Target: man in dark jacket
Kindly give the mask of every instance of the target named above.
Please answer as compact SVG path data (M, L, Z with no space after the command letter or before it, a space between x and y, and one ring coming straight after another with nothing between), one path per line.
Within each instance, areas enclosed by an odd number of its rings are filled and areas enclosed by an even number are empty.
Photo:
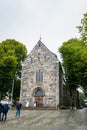
M3 104L3 111L2 120L5 121L6 121L7 117L7 115L9 108L8 104Z
M16 117L19 117L20 116L20 112L22 104L18 101L16 103Z

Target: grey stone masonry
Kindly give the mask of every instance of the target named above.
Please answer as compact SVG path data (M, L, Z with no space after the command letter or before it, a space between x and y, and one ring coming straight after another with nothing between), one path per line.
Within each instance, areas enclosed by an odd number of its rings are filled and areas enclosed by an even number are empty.
M39 40L35 47L32 50L25 60L22 65L22 72L21 83L20 100L24 106L26 106L27 102L29 106L33 106L33 105L35 101L40 105L47 106L53 106L58 107L59 105L59 101L62 100L58 98L62 98L60 96L60 92L58 91L63 90L58 88L62 87L62 82L58 81L63 78L58 77L60 76L60 64L58 59L56 55L56 54L53 53Z

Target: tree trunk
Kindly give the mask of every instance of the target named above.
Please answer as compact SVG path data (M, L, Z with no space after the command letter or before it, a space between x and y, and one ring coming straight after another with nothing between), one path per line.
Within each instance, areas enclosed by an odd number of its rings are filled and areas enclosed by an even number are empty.
M2 95L1 90L0 93L0 100L1 102Z

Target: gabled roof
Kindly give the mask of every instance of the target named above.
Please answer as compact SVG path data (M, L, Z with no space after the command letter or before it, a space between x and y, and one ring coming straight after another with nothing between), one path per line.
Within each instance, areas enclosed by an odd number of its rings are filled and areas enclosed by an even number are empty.
M35 53L38 53L38 54L43 53L44 55L48 55L49 52L49 55L51 58L53 60L54 59L56 60L56 62L59 62L59 60L58 60L57 55L52 52L42 43L41 39L37 43L34 48L31 50L31 52L28 54L27 58L24 61L25 62L28 60L29 57L32 57L32 55L35 56ZM33 54L34 54L34 55Z
M57 58L57 55L52 52L42 43L41 39L40 39L32 50L29 54L32 52L37 50L38 52L40 48L42 51L45 50L47 51L52 55Z

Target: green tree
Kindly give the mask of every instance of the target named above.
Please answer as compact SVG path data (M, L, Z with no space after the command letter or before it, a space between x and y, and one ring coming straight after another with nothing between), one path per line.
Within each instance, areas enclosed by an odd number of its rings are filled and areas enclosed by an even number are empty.
M21 43L15 40L12 39L8 39L6 40L1 43L0 44L0 100L5 96L7 92L11 92L12 89L12 85L13 79L16 79L21 77L21 72L22 66L21 68L21 63L25 58L27 54L27 51L25 46Z
M83 86L84 89L87 83L87 79L86 81L87 77L87 48L84 42L75 38L76 39L71 39L66 42L62 43L64 44L59 48L59 53L60 51L62 59L62 63L64 70L64 74L66 85L69 87L71 95L71 97L75 89L76 90L79 86Z
M87 13L85 13L83 18L81 20L81 25L76 27L78 28L80 35L81 33L80 39L81 37L81 40L85 42L87 45Z
M80 39L85 43L85 51L83 53L83 57L86 65L87 63L87 13L85 13L84 12L83 17L81 20L81 25L76 27L78 28L78 29L81 36L80 35ZM85 74L84 78L83 83L85 83L87 78L87 69L85 69ZM87 97L87 85L85 84L84 88L84 92L86 95Z

